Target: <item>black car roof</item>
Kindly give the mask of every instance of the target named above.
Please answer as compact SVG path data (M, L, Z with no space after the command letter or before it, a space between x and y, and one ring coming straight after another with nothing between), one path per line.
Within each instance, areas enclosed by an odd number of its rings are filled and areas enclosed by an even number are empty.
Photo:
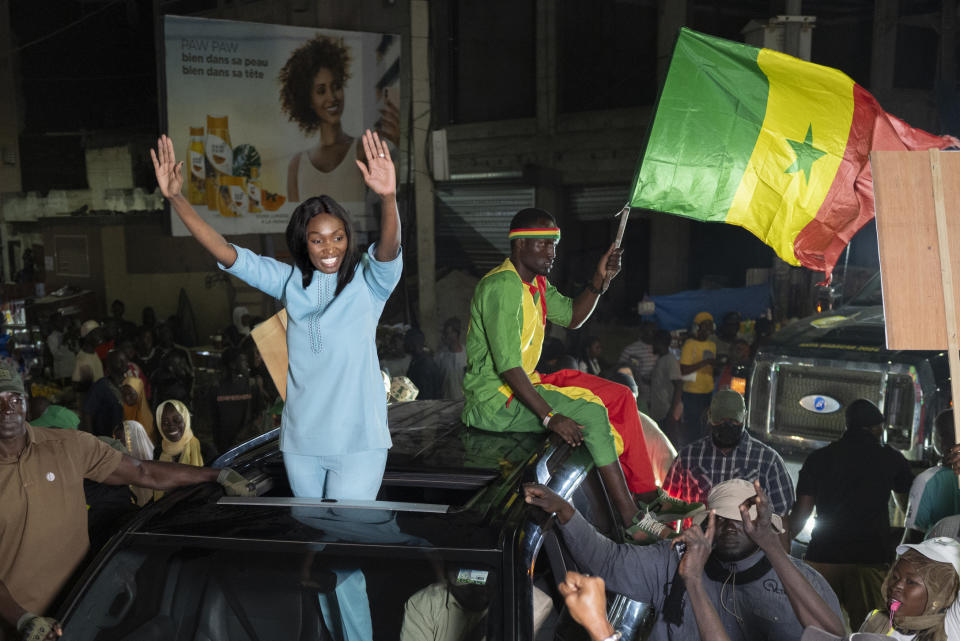
M332 504L313 507L292 507L284 505L231 505L220 499L223 492L213 485L178 490L154 506L148 507L130 528L140 537L185 537L236 541L309 542L350 545L437 547L496 549L500 530L496 522L516 503L523 470L550 447L542 433L497 433L468 428L459 421L462 403L447 401L416 401L390 406L389 421L393 445L389 453L381 496L390 501L409 501L450 507L445 513L409 509L395 503L355 509ZM282 500L290 495L284 475L276 433L222 458L249 478L260 471L275 479L275 491L270 493ZM563 451L556 462L570 454L565 447Z

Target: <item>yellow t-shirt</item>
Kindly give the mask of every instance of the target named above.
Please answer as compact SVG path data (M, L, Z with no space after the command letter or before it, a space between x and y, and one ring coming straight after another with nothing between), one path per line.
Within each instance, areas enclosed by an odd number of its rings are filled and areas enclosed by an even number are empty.
M706 359L716 358L716 344L712 341L701 341L691 337L685 341L682 347L680 365L691 365ZM696 379L692 381L684 380L683 391L688 393L705 394L711 393L714 387L713 372L712 366L706 365L696 371Z

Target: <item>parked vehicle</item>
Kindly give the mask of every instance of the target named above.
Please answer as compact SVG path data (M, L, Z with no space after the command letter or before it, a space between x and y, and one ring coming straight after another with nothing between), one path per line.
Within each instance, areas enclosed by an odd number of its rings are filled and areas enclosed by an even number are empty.
M752 432L788 456L800 457L837 439L845 429L844 408L859 397L877 403L887 418L883 439L917 464L929 462L932 452L932 424L937 413L950 404L949 369L945 352L890 350L885 349L885 331L879 272L846 304L838 309L795 321L779 332L756 354L750 385L748 424Z
M586 639L584 631L571 619L556 588L559 576L576 567L553 528L553 518L524 503L520 490L523 481L541 481L569 499L599 530L620 541L621 529L586 450L553 443L541 434L494 434L467 428L459 421L461 402L420 401L392 405L389 412L393 442L382 489L377 501L317 500L291 497L275 430L225 454L215 465L230 465L258 484L259 497L227 498L215 484L183 488L148 506L98 553L56 612L64 624L64 641L218 641L331 639L320 610L331 607L335 617L345 607L368 608L374 639L398 639L410 597L429 586L451 595L453 582L467 583L483 608L479 633L487 639ZM610 618L626 639L639 639L651 608L620 595L608 594ZM334 586L357 573L366 582L360 598L341 604ZM541 633L534 637L535 609Z

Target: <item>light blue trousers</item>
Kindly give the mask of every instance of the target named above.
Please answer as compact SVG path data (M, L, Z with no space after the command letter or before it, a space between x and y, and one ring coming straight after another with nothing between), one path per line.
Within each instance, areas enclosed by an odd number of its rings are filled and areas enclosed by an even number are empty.
M342 455L310 456L282 452L289 483L295 497L369 500L375 500L382 481L387 455L387 449L377 449ZM364 574L358 570L334 570L337 576L334 602L326 593L318 596L325 623L337 641L372 641L372 624Z
M350 454L322 456L309 456L282 452L288 479L294 496L299 497L366 500L375 500L381 484L387 457L387 449L374 449Z

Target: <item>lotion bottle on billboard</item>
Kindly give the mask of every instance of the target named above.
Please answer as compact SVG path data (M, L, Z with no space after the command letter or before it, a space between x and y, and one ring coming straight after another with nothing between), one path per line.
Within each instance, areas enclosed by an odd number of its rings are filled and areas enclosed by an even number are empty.
M188 151L188 158L189 174L187 184L187 196L188 202L194 205L204 205L206 201L206 192L205 187L206 177L204 145L204 127L190 127L190 143Z
M254 166L250 168L250 178L247 185L247 191L249 203L249 213L258 213L262 211L260 206L261 202L261 183L259 179L259 168Z
M247 212L248 204L246 178L242 176L221 175L218 178L219 189L218 210L221 216L230 217L238 217Z
M221 183L220 176L232 176L232 149L228 126L228 116L221 116L207 115L207 133L205 146L206 160L206 202L208 209L219 210L218 201L218 194Z

